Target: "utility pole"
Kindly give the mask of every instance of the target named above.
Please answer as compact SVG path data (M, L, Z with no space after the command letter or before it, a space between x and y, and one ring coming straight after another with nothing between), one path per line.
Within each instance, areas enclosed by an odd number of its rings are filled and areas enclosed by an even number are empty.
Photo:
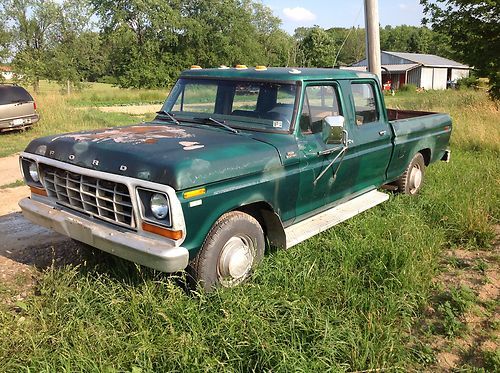
M366 43L366 52L368 63L368 71L376 74L381 82L381 61L380 40L379 23L378 0L364 0L365 10L365 21Z

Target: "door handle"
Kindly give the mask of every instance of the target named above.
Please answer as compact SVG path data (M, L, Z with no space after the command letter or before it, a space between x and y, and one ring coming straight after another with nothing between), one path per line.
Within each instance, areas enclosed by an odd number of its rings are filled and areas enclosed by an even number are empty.
M378 132L379 136L383 136L388 132L385 130L380 131Z

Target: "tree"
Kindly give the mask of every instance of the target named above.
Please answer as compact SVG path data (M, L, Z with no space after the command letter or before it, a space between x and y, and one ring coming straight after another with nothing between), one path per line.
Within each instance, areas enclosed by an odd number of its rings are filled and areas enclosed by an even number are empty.
M337 49L333 38L330 33L329 33L319 26L316 26L309 29L304 34L304 30L301 30L301 39L299 42L299 49L303 59L301 64L306 67L333 67Z
M6 26L6 17L3 13L1 7L0 9L0 63L3 63L9 57L10 53L11 35Z
M50 53L50 58L48 62L52 68L45 74L49 79L57 81L62 85L66 85L67 93L70 94L71 85L79 85L85 74L85 67L88 68L90 63L97 62L99 55L99 40L95 38L95 34L91 32L93 25L91 20L92 14L88 2L79 0L65 0L63 3L57 18L54 32L55 40L54 45Z
M467 63L475 68L479 75L488 76L491 85L490 94L493 99L500 100L500 8L498 0L421 0L426 16L422 23L431 25L432 29L447 35L453 47L452 53L456 59Z
M4 5L6 17L10 24L10 31L14 41L14 47L16 54L13 63L15 69L21 73L24 80L32 84L36 93L38 91L40 79L45 76L48 70L48 61L50 57L50 51L53 47L55 38L54 39L56 25L61 9L60 5L54 1L50 0L5 0Z
M254 0L116 0L91 0L101 22L105 44L110 46L110 73L122 87L158 87L170 85L179 72L193 64L208 66L243 64L254 65L258 64L277 65L285 64L293 46L293 40L279 28L281 23L280 19L274 16L269 8Z

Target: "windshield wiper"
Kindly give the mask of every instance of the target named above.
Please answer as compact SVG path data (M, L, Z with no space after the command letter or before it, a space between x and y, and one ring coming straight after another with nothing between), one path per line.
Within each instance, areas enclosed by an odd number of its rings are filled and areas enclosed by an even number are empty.
M209 117L207 118L192 118L195 120L205 122L209 121L218 125L234 133L239 133L239 131L226 124L222 121Z
M177 125L180 125L179 119L178 121L174 116L174 115L169 112L162 109L161 110L156 112L156 113L161 115L165 115L173 122Z

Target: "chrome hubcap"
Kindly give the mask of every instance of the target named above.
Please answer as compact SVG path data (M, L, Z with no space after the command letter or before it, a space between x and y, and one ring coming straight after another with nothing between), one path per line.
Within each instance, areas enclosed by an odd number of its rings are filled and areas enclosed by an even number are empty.
M249 237L237 235L230 238L224 245L221 251L218 265L219 279L222 285L227 286L232 286L244 280L250 272L254 261L255 253L255 248L253 242Z
M421 184L422 180L422 175L423 177L422 171L419 165L414 165L411 171L410 176L410 193L415 193L419 188Z

